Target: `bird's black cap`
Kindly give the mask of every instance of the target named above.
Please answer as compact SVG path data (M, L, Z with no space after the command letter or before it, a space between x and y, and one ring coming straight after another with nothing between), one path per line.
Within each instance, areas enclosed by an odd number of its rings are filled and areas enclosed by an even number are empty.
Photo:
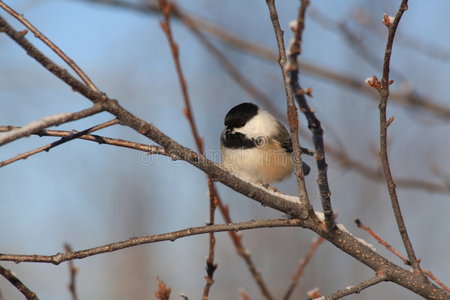
M229 128L238 128L242 127L251 119L257 114L258 110L258 106L252 103L241 103L230 110L227 114L224 121L225 126Z

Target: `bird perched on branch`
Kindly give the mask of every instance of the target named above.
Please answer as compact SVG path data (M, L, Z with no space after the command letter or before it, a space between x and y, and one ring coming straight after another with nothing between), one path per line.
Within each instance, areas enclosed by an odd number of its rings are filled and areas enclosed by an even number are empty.
M247 181L267 185L285 179L291 174L293 169L292 154L293 150L292 141L288 132L282 123L265 110L252 103L242 103L232 108L227 114L224 121L225 128L221 136L221 151L222 161L225 167ZM309 174L310 168L307 164L303 162L303 171L304 175ZM301 148L302 153L312 155L311 151L305 148Z

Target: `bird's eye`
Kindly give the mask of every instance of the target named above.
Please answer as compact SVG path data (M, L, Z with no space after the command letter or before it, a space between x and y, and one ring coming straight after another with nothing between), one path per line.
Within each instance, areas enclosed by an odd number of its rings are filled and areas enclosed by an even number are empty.
M255 142L257 146L263 146L267 144L267 138L265 137L259 136L261 137L257 137L255 140Z

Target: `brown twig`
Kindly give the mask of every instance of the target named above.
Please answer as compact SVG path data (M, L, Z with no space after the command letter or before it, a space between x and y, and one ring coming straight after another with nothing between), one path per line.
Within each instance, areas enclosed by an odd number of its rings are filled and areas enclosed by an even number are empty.
M162 155L170 157L174 160L180 159L177 156L173 155L172 156L168 153L160 146L143 144L125 140L112 138L96 135L84 134L86 135L77 136L77 139L80 139L97 143L133 149L144 152L148 154L155 154ZM68 138L72 137L78 133L77 131L49 130L42 130L33 134L35 135L42 136L46 136L63 137ZM25 159L30 156L25 154L36 154L31 152L37 151L41 148L36 149L28 152L17 156L7 160L0 162L0 167L4 166L13 162L19 159ZM6 132L19 127L9 126L0 126L0 132ZM48 146L53 144L48 144L50 145L43 146L41 151L45 151Z
M35 121L27 125L17 129L4 133L0 137L0 146L4 145L20 138L28 136L39 131L48 127L58 125L72 121L78 120L98 113L104 111L104 108L101 103L96 103L92 107L77 112L71 113L61 113L54 115L45 117L41 120Z
M193 227L173 232L148 236L131 238L130 239L101 246L74 252L60 253L53 255L27 255L5 254L0 254L0 261L29 262L51 263L57 265L63 262L75 259L80 259L104 253L116 251L134 246L165 241L174 241L180 238L208 233L212 232L237 231L261 228L292 227L301 226L299 219L281 219L279 220L263 220L226 224L217 224L198 227Z
M194 116L192 111L190 98L187 89L187 85L183 74L179 57L179 48L173 38L170 25L170 14L180 15L177 8L174 3L171 3L161 0L159 2L165 21L161 23L161 27L167 36L176 68L185 104L185 115L189 122L197 148L200 153L204 153L203 141L198 133ZM254 264L250 254L243 246L240 236L236 233L231 231L229 234L236 248L238 253L242 256L255 280L260 288L264 296L269 300L273 298L264 281L261 275ZM210 200L210 208L209 225L214 224L215 209L217 205L227 223L232 223L228 208L223 205L212 179L208 176L208 185ZM206 266L207 276L205 276L206 282L203 293L203 300L208 300L209 290L214 282L213 277L214 272L218 266L214 262L214 252L215 240L214 233L209 233L210 243ZM184 18L185 23L191 25L189 26L205 44L214 50L212 44L208 44L206 39L202 38L201 33L195 30L191 23L190 19Z
M274 0L266 0L276 39L278 47L278 51L279 55L278 62L281 69L285 92L286 96L288 120L293 148L293 152L292 156L294 168L294 172L296 176L299 194L302 202L308 208L307 215L314 215L312 207L310 203L306 188L301 157L301 147L298 135L298 115L294 100L293 90L291 88L292 78L289 78L286 67L286 55L283 37L283 32L280 26ZM303 4L301 7L307 8Z
M294 96L298 103L302 112L304 113L308 121L308 126L313 134L313 143L316 151L315 156L318 169L318 177L317 181L319 188L323 210L324 210L326 227L330 230L334 228L334 220L330 197L331 193L329 189L323 139L323 130L319 121L306 102L305 94L298 81L298 67L297 58L300 53L300 40L304 25L304 16L308 1L302 1L295 31L295 36L289 47L287 64L286 62L286 53L283 38L283 32L279 23L274 0L266 0L269 10L277 42L279 54L279 63L282 70L286 93L288 101L288 117L291 130L291 136L293 140L293 145L298 144L298 123L297 112L295 108ZM304 179L300 178L300 182L299 189L303 190ZM294 153L294 160L299 159L299 155Z
M38 50L0 16L0 28L22 47L27 50L28 54L39 62L56 76L65 82L75 91L79 92L94 103L104 100L105 109L119 119L121 124L130 128L161 145L168 154L175 156L182 160L203 171L216 180L226 185L236 191L257 201L264 206L268 206L279 211L292 216L299 216L307 209L294 196L286 197L280 194L270 193L266 190L244 181L225 170L220 166L194 151L181 145L170 138L153 125L135 116L121 106L117 100L107 98L105 94L96 92L87 87L50 60ZM428 299L448 299L448 293L430 282L424 281L422 276L399 267L372 250L345 230L336 230L332 232L325 230L317 218L295 219L300 226L310 229L326 239L338 248L352 256L375 271L383 271L388 272L391 281L411 291ZM59 254L54 258L44 258L43 262L57 263L61 258L63 254ZM30 255L18 259L36 260L36 256ZM0 258L15 260L16 256L1 256ZM109 252L112 248L106 247L102 251ZM75 257L65 257L69 260ZM83 255L89 255L86 251Z
M411 264L408 259L404 256L397 250L384 240L369 227L365 226L359 219L355 219L355 222L357 226L368 233L382 245L402 260L404 264L408 265L412 265ZM432 274L432 272L428 270L421 267L422 272L448 292L450 292L450 288Z
M415 272L420 273L419 263L417 259L404 222L401 211L396 191L395 183L393 179L389 163L387 147L387 131L389 124L386 115L386 111L389 94L389 87L392 83L389 78L390 66L390 62L394 39L398 25L403 14L408 8L408 0L402 0L402 1L396 16L393 22L386 25L389 30L386 46L383 68L383 76L381 80L381 86L378 90L380 94L380 102L379 106L380 114L380 157L391 201L392 206L400 234L404 244L410 262Z
M119 123L117 119L114 119L98 125L87 129L80 132L73 132L65 131L66 135L59 140L54 142L18 155L9 159L0 162L0 168L10 164L19 160L26 159L31 156L44 151L48 152L51 149L67 142L81 137L93 132ZM0 126L0 132L10 131L15 129L19 129L21 127ZM34 133L32 133L40 136L47 135L43 132L47 132L45 130L41 130Z
M350 286L340 290L329 296L322 298L325 300L334 300L339 299L352 294L357 294L361 292L363 290L378 283L389 280L389 276L385 274L381 273L383 274L378 274L375 276L354 286Z
M35 37L39 39L43 42L51 49L64 61L74 70L83 81L89 87L93 90L98 92L98 89L90 79L76 63L70 58L58 47L43 34L29 22L25 19L23 15L18 13L2 1L0 0L0 7L4 9L8 13L15 18L24 25L31 31L32 31Z
M394 248L389 244L382 239L376 233L372 231L372 229L364 225L359 219L355 219L355 222L358 227L364 230L368 233L374 238L382 245L384 246L390 251L402 260L404 264L409 265L411 265L407 258L406 258L401 254Z
M69 266L70 280L69 285L68 287L71 294L73 300L77 300L79 298L78 297L76 289L76 275L78 271L78 268L77 268L72 260L71 260L68 262ZM64 247L66 253L68 253L73 252L72 248L69 244L65 244Z
M300 10L297 23L297 27L294 32L295 34L293 41L290 43L288 51L288 63L286 67L290 80L290 84L300 109L306 117L308 123L308 127L312 133L313 144L315 149L315 155L318 171L318 176L317 181L323 210L325 217L325 224L330 231L334 228L334 215L331 203L331 193L328 182L327 167L324 142L323 139L323 129L319 120L316 116L314 112L310 107L306 99L307 91L303 90L299 82L299 72L298 57L301 51L301 34L304 27L305 10ZM302 0L302 7L310 2Z
M293 277L290 285L283 298L284 300L288 300L292 295L299 282L299 280L303 274L306 267L309 263L311 259L314 255L317 249L325 240L323 237L318 237L313 240L311 244L310 248L303 259L301 260L297 270Z
M39 299L35 293L29 289L26 285L22 283L22 281L18 278L9 270L1 266L0 267L0 274L19 290L25 297L26 299L31 300L37 300Z
M174 9L174 4L165 0L159 0L159 5L163 15L164 19L160 24L168 40L181 89L185 106L184 113L189 123L197 149L200 153L204 154L204 147L203 140L199 135L194 116L186 82L182 69L179 54L179 47L176 43L173 37L171 28L170 17ZM208 300L210 289L214 283L213 275L218 265L214 262L215 246L215 237L213 232L209 232L209 250L206 262L206 270L207 276L205 276L206 283L203 292L202 300ZM211 178L208 175L208 184L210 203L210 209L208 225L213 225L215 222L215 209L218 201L220 201L217 191Z

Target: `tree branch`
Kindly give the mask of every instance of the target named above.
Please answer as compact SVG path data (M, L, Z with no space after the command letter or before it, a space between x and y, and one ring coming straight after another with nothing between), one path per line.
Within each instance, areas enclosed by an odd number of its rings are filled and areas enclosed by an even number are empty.
M325 240L324 238L320 237L316 238L315 238L311 244L310 248L304 258L301 260L297 270L293 277L290 285L283 298L284 300L288 300L292 295L299 282L299 280L303 274L306 267L307 266L314 255L317 249Z
M408 265L412 265L411 264L408 259L404 257L401 253L384 240L369 227L365 226L359 219L356 219L355 222L358 227L365 231L369 234L382 245L387 249L398 257L402 260L404 264ZM421 267L420 267L422 272L435 282L445 290L450 293L450 288L447 286L441 281L430 271Z
M69 269L70 279L69 283L68 288L72 297L72 300L78 300L78 295L76 289L76 275L78 271L78 268L77 268L72 260L70 260L69 263ZM73 252L72 248L69 244L65 244L64 247L66 253L68 253Z
M132 238L126 240L88 249L73 252L59 253L52 255L26 255L4 254L0 254L0 261L28 262L51 263L57 265L63 262L75 259L80 259L104 253L116 251L134 246L165 241L174 241L180 238L213 232L236 231L246 230L259 228L292 227L301 226L301 222L297 219L282 219L280 220L264 220L227 224L219 224L197 227L193 227L168 233Z
M4 145L20 138L28 136L41 130L51 126L59 125L64 123L81 119L98 113L104 111L102 104L98 103L87 109L78 112L70 113L61 113L50 116L45 117L41 120L35 121L27 125L8 132L4 133L0 135L0 146Z
M297 58L300 53L300 41L303 28L306 5L309 1L303 2L300 8L298 19L296 23L295 36L289 47L287 64L286 62L286 55L283 37L283 32L279 23L274 0L266 0L269 10L277 42L279 54L279 63L282 70L286 93L288 101L288 117L291 130L291 136L293 140L293 145L298 144L298 119L297 112L294 101L294 96L308 121L308 126L313 134L313 143L316 151L315 156L318 169L318 177L317 181L320 193L321 201L325 216L325 222L328 230L334 229L334 217L330 197L331 193L329 189L323 139L323 130L319 121L306 102L305 93L301 88L298 79L298 67ZM299 179L300 198L305 197L301 192L304 186L304 179L300 177ZM294 162L298 158L301 164L300 154L296 154L294 146ZM298 147L296 152L300 151Z
M20 154L14 157L1 162L0 163L0 167L5 166L21 159L25 159L35 154L45 151L47 151L55 146L54 144L57 143L60 145L62 141L69 140L74 136L78 139L109 145L132 149L144 152L148 154L156 154L171 157L161 146L143 144L125 140L106 137L103 136L86 134L78 136L78 131L47 130L41 130L33 134L40 136L46 136L63 137L63 139L30 151ZM9 126L0 126L0 132L6 132L19 127ZM171 158L174 160L180 159L173 155ZM110 123L116 119L109 121ZM96 126L91 128L94 129Z
M64 137L59 140L54 142L18 155L9 159L0 162L0 168L22 159L26 159L31 156L44 151L48 152L51 149L55 147L63 144L67 142L78 138L87 137L87 134L107 127L113 125L118 124L118 119L114 119L109 121L87 129L80 132L68 131L57 131L59 135L54 134L53 136L61 136L60 134L65 133ZM17 129L22 127L0 126L0 132L6 132ZM45 130L40 130L32 134L41 136L48 135L52 134L46 134L50 131ZM95 136L89 136L94 141L100 142L99 140L100 136L93 137Z
M165 0L159 0L159 5L165 20L159 23L167 38L178 77L185 107L184 114L188 121L191 129L191 131L199 153L204 154L204 145L197 128L188 91L187 84L182 70L179 53L179 47L173 37L171 28L170 17L175 9L174 4ZM214 283L213 275L217 267L217 263L214 263L215 245L215 237L213 232L209 232L209 250L206 265L207 276L205 276L206 282L203 292L202 300L208 300L210 289ZM208 185L210 204L209 225L213 225L215 222L215 210L217 203L220 199L217 191L211 178L208 175Z
M325 300L334 300L339 299L352 294L358 293L358 294L363 290L380 282L389 280L389 277L385 274L378 274L372 278L362 282L357 285L353 286L350 286L338 291L335 293L327 297L322 298Z
M383 66L383 76L381 82L381 88L378 89L381 97L379 106L380 114L380 156L384 172L393 210L401 236L411 265L416 273L421 273L418 261L414 252L412 244L409 238L405 224L402 215L396 191L395 183L392 176L388 158L387 143L387 131L388 127L393 120L387 121L386 112L387 105L389 94L389 85L393 83L389 80L390 62L394 39L398 25L403 14L408 8L408 0L402 0L400 7L394 20L391 24L390 22L385 24L389 29Z
M293 92L290 86L290 80L286 71L286 56L283 37L283 33L280 26L274 0L266 0L276 39L278 47L279 56L278 59L278 63L281 69L287 104L287 109L288 121L293 148L292 161L293 159L294 172L296 177L300 198L302 202L308 209L309 213L313 210L309 200L304 178L303 167L303 163L301 159L301 147L298 135L298 115L294 100Z
M4 277L12 284L24 295L26 299L31 300L37 300L39 299L36 294L32 291L25 285L23 284L21 280L14 275L11 271L1 266L0 267L0 274Z

